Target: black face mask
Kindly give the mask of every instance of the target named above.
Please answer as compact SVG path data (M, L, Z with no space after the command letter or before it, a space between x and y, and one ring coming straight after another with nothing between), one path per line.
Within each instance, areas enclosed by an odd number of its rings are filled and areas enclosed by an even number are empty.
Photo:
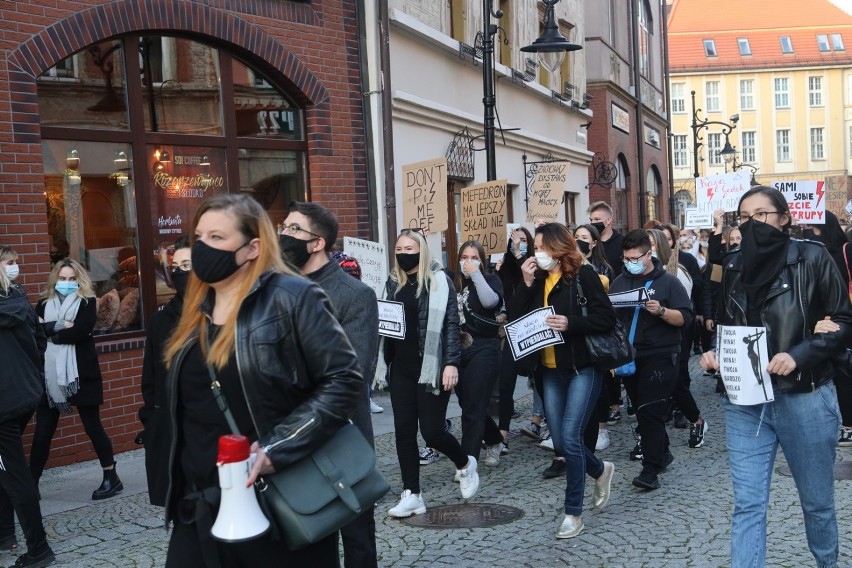
M576 240L576 243L579 250L584 256L588 255L590 252L591 248L589 243L585 241L580 240Z
M312 253L307 251L307 244L318 239L315 238L308 240L301 240L289 235L284 234L279 236L279 243L284 260L301 269L308 261Z
M212 247L201 241L197 241L192 245L191 257L193 270L198 278L203 282L210 284L219 282L233 275L242 265L237 265L235 253L249 244L248 242L234 251L217 249Z
M420 258L420 252L417 253L408 254L396 253L396 258L398 266L405 272L407 272L419 266Z
M594 222L590 224L597 229L600 234L601 234L605 231L606 226L605 222Z
M190 271L185 271L179 268L171 273L172 282L173 282L176 294L179 298L183 298L187 288Z

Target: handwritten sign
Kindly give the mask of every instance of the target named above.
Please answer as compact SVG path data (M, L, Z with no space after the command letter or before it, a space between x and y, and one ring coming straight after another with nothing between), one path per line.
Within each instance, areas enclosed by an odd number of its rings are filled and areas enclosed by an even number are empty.
M771 187L779 190L786 198L791 215L800 222L813 225L820 224L825 224L825 211L826 207L825 190L825 182L813 180L805 181L773 181Z
M506 250L507 243L506 216L507 180L497 180L466 187L461 189L461 235L462 241L474 240L482 244L486 254L502 252Z
M403 202L402 213L402 228L428 228L431 233L443 231L448 229L448 214L446 202L447 188L447 161L445 157L402 166L402 197Z
M755 405L775 400L770 376L767 371L768 363L768 354L766 334L766 328L746 326L721 326L717 327L717 356L724 385L730 402L740 405Z
M518 360L527 355L551 345L565 343L562 334L553 330L545 324L545 318L556 313L552 305L535 310L524 316L505 325L505 330L514 360Z
M644 306L649 299L649 296L646 288L642 287L623 292L609 294L608 296L612 304L613 308L634 308L638 306Z
M747 172L739 171L718 175L700 177L696 178L697 211L702 213L711 212L721 208L728 212L736 211L742 195L750 189L750 177Z
M531 164L530 168L535 177L532 186L528 205L526 221L533 223L540 219L546 222L553 222L557 221L563 197L567 187L568 162L559 162Z
M384 244L350 237L344 237L344 253L356 259L361 267L361 280L373 289L378 298L383 297L385 284L388 276L386 249Z
M684 229L695 229L710 228L714 226L713 211L700 211L695 207L685 209L685 214Z
M841 220L848 215L852 215L852 207L846 210L846 205L852 201L848 192L849 190L848 178L844 173L843 175L825 176L826 188L826 210L832 212Z
M379 335L391 338L400 339L404 339L406 330L404 308L403 303L399 302L384 300L378 300L378 315Z

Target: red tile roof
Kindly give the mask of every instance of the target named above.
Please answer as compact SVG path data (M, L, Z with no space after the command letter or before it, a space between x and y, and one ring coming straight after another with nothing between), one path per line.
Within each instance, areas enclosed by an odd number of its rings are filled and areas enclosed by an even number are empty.
M669 59L671 72L687 71L800 66L811 65L852 65L852 15L826 0L676 0L669 15ZM838 33L842 35L845 51L819 52L816 36L821 33L829 36ZM714 39L718 57L706 57L704 47L704 39ZM737 38L748 38L752 55L740 56ZM780 36L790 36L793 49L791 54L782 54Z

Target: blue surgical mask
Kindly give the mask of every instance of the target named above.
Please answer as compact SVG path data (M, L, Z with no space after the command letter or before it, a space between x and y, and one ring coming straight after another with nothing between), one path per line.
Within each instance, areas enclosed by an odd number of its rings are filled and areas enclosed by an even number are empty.
M55 291L64 296L67 296L77 291L80 285L75 281L58 281L55 285Z
M631 261L625 262L625 266L629 273L635 275L641 275L645 271L645 267L643 262L639 261L635 262Z
M522 255L526 255L528 249L527 248L527 244L522 242L523 243L519 243L519 253Z

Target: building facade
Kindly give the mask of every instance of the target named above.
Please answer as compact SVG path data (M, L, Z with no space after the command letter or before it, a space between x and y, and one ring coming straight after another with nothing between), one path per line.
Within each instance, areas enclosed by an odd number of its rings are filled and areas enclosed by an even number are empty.
M725 0L714 3L713 11L697 0L675 0L669 19L673 169L676 185L684 204L695 199L693 177L718 174L735 167L752 173L756 182L819 180L827 182L826 206L842 219L848 217L844 208L850 200L849 177L852 165L852 14L829 0L743 3ZM735 164L728 165L719 154L727 142L738 152ZM695 112L698 122L705 119L733 126L712 125L694 134L692 125ZM729 14L737 13L736 25L732 25Z
M344 233L370 239L376 227L369 180L361 80L358 3L335 0L295 1L251 0L235 3L223 0L73 1L59 3L37 0L2 5L0 72L0 241L20 252L21 282L33 299L43 290L52 261L68 256L80 261L90 272L98 295L99 317L95 332L104 379L104 424L118 452L130 449L140 428L136 416L141 400L139 386L146 321L171 296L167 266L172 242L190 231L194 211L205 197L223 192L251 194L265 206L275 222L283 221L289 201L309 199L327 204L338 212ZM51 466L95 457L75 415L63 418L54 441Z

